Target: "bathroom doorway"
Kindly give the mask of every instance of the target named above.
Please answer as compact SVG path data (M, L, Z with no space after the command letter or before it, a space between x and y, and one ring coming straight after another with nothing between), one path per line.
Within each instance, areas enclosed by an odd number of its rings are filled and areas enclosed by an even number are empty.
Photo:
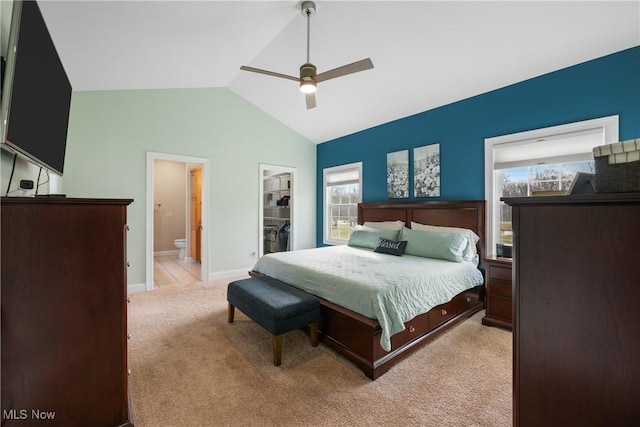
M209 174L207 159L171 154L147 152L147 205L146 280L145 289L149 290L158 287L185 284L208 280L208 247L207 231L208 205L206 185Z

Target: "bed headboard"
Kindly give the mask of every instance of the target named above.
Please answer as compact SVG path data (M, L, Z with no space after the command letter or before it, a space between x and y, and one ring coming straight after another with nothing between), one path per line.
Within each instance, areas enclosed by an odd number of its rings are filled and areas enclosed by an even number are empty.
M485 256L485 200L477 200L473 201L436 201L402 202L398 203L386 202L362 203L358 204L358 225L368 221L379 221L400 220L405 221L406 227L410 228L412 221L424 224L443 226L451 226L472 229L480 238L477 247L481 262Z

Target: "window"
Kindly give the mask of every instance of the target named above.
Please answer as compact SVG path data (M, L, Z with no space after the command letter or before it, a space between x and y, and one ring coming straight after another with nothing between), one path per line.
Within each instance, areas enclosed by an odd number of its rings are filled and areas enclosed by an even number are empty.
M323 227L323 244L345 244L349 238L357 222L357 205L362 199L361 195L362 185L362 162L328 168L323 170L323 186L324 190L323 205L324 216Z
M576 172L594 173L594 161L588 161L538 165L527 167L521 167L498 170L496 178L501 184L501 190L500 197L526 197L544 193L551 194L566 192L570 187ZM506 244L513 244L511 217L511 206L499 201L500 224L499 229L499 243Z
M584 172L593 173L593 147L618 142L618 115L601 118L485 139L485 197L487 201L487 254L495 253L495 243L513 243L511 228L511 208L499 200L502 196L533 196L542 191L567 191L576 172Z

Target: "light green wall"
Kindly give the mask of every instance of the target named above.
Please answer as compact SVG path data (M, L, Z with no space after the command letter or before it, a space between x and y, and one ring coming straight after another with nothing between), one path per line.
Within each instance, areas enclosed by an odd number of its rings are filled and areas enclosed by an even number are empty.
M252 267L256 260L250 254L259 250L259 165L263 163L297 168L294 245L296 249L315 247L315 200L316 146L226 88L188 89L73 92L65 166L62 188L69 197L132 198L135 202L128 207L128 235L129 285L145 283L146 205L146 151L176 154L210 159L210 223L209 265L212 273L219 273Z

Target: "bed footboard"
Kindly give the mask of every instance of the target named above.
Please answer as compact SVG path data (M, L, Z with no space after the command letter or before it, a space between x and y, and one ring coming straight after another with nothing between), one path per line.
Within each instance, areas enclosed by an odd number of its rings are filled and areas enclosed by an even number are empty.
M435 307L427 313L418 316L405 324L405 330L391 337L392 348L390 352L383 350L380 344L381 328L377 321L366 317L325 300L321 299L321 313L320 340L326 345L352 362L363 371L366 376L373 380L381 376L404 357L477 312L483 309L484 293L484 286L479 286L455 296L450 302Z

